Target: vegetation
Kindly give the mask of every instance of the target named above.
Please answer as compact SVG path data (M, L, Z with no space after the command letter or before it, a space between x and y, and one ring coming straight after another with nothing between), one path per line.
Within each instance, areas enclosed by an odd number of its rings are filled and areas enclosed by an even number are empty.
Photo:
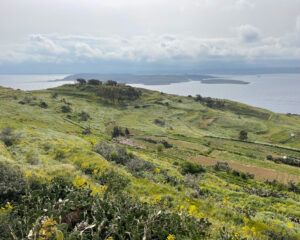
M295 115L278 114L231 101L212 99L212 105L201 97L182 97L141 89L131 88L113 81L101 84L91 84L87 80L52 89L27 92L0 87L0 133L0 239L177 239L300 239L300 172L297 163L300 158L300 118ZM241 130L247 133L247 139L240 139ZM47 104L47 109L40 106L41 100ZM105 88L109 93L98 94ZM222 102L218 107L216 102Z

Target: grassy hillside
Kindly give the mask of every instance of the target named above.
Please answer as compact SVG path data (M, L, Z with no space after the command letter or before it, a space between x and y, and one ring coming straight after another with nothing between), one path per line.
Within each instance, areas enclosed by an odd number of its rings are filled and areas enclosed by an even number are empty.
M214 99L176 96L152 91L121 86L66 85L53 89L29 92L0 88L0 163L5 169L0 176L0 233L0 239L63 239L116 239L300 239L300 137L300 118L296 115L284 115L234 102ZM246 131L248 138L240 141L240 131Z

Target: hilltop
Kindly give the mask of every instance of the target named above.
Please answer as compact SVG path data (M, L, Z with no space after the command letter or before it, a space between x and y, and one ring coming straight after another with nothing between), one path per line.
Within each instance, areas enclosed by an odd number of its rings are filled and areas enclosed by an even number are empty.
M13 239L64 239L248 239L299 239L300 233L300 115L280 114L232 101L194 96L185 97L131 87L111 81L104 83L79 81L78 84L70 84L51 89L27 92L0 87L0 163L2 167L0 171L0 238Z

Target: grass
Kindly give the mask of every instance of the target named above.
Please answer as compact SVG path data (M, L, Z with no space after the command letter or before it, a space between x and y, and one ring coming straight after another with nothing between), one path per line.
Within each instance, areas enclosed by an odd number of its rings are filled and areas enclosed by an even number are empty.
M266 160L266 155L300 157L300 118L294 115L288 116L234 102L227 101L222 109L209 108L191 98L165 94L142 89L142 95L138 100L116 104L95 95L93 89L84 90L72 85L65 85L54 89L26 92L4 88L0 88L0 130L11 126L21 136L19 141L7 148L0 140L0 161L13 166L19 166L26 176L35 175L41 180L58 176L66 176L72 180L79 176L88 181L91 186L96 186L96 176L93 171L105 172L111 169L131 180L125 191L143 202L167 204L172 211L183 209L198 218L205 217L212 223L209 233L212 239L221 239L220 231L224 225L227 231L233 231L248 239L268 239L267 231L285 232L299 240L300 226L289 219L300 219L300 194L288 191L288 187L273 186L260 181L263 169L274 172L269 178L287 184L289 179L297 180L300 176L299 168ZM119 126L130 129L130 138L140 147L122 146L135 155L155 165L155 171L144 171L142 177L137 177L125 166L109 161L93 151L94 145L101 141L109 142L112 126ZM192 176L183 174L181 167L185 161L192 161L198 157L206 160L205 165L211 165L218 161L227 161L238 170L252 169L257 172L257 179L245 179L205 166L205 173ZM164 140L172 144L171 148L165 149L161 152L157 152L157 144L149 139L158 142ZM90 115L89 120L79 122L77 115L83 111ZM238 137L241 130L246 130L250 139L241 142ZM63 113L60 108L68 104L71 108L71 113ZM41 100L49 105L45 110L38 105ZM19 101L29 97L30 103L20 104ZM82 132L87 128L91 128L91 134L86 135ZM156 124L155 119L164 120L164 125ZM265 192L273 192L274 196L266 197ZM279 192L285 197L274 197ZM58 93L57 99L52 97L53 93ZM291 133L296 135L291 139ZM33 156L37 161L31 161Z

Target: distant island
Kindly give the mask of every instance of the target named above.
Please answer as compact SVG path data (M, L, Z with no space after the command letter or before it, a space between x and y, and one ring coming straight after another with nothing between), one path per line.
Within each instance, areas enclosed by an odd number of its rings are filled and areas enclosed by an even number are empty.
M104 81L110 80L114 80L119 82L131 84L157 85L167 85L172 83L176 83L192 81L199 81L205 84L249 84L249 82L239 80L223 79L218 79L217 77L210 75L187 74L175 75L146 75L124 74L108 74L86 73L70 75L63 79L53 80L50 81L74 81L79 78L90 79L98 79Z
M205 79L200 81L202 82L200 83L207 84L248 84L251 82L248 82L240 80L224 79Z

